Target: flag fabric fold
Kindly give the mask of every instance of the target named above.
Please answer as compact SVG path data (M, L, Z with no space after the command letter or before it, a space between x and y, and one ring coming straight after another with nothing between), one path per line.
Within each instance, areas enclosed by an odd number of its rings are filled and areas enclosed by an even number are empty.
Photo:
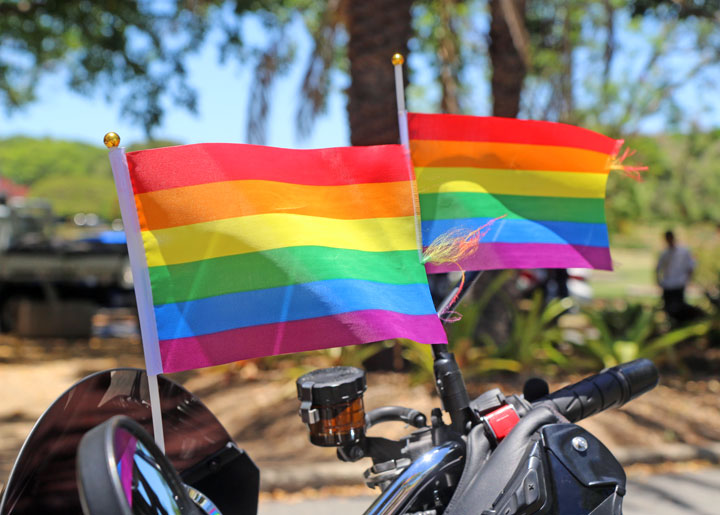
M500 217L489 226L474 252L459 263L427 264L428 274L457 270L459 266L466 270L521 268L612 268L604 209L606 182L612 161L623 142L585 129L560 123L502 118L408 113L411 158L416 172L421 214L423 247L428 247L438 236L457 229L469 233Z
M127 153L127 164L149 278L162 372L186 370L249 358L371 342L394 338L407 338L423 343L446 343L446 336L434 309L417 246L412 189L413 174L401 145L310 150L293 150L238 144L199 144Z

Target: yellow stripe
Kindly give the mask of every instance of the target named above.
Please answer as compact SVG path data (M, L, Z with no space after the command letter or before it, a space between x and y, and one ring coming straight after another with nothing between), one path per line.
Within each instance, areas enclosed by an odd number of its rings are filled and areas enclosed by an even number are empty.
M608 174L513 170L508 169L454 168L431 168L415 168L419 193L462 192L473 192L512 195L592 198L604 198Z
M283 213L273 213L220 220L164 229L142 232L149 267L198 261L218 257L296 246L320 246L380 252L398 250L413 250L417 248L415 236L414 217L381 218L352 220L335 219Z

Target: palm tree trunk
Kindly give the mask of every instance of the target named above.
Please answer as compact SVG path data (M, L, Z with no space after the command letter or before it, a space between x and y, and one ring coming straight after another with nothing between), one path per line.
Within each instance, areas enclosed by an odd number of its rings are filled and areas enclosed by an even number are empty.
M351 133L350 137L352 146L399 143L399 134L394 79L394 71L391 61L392 55L397 52L407 55L408 41L412 33L411 10L412 0L350 0L347 4L347 27L349 35L348 52L351 82L348 92L347 108ZM390 354L380 352L375 359L377 368L387 370L400 370L403 366L401 345L396 344Z
M490 10L491 14L489 55L492 67L491 89L493 100L493 116L516 118L519 112L521 91L529 62L529 39L525 25L525 0L490 0ZM513 275L507 281L487 304L479 315L476 330L476 340L484 341L488 338L500 345L509 340L513 322L509 305L516 302L520 296ZM486 289L504 273L500 271L487 271L480 278L475 287L476 293Z
M490 0L490 7L491 16L489 53L492 67L492 75L491 84L493 100L493 116L516 117L519 111L521 90L527 69L527 42L524 22L525 0Z
M408 42L412 32L411 15L410 10L413 0L363 0L348 2L347 26L349 34L348 55L350 63L351 82L348 93L348 112L352 145L365 145L397 143L399 138L396 103L394 89L394 73L390 58L396 51L406 55Z

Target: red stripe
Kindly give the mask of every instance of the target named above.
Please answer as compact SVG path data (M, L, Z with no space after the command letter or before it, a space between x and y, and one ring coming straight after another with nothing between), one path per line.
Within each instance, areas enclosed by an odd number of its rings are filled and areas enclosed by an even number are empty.
M386 311L369 310L352 312L334 316L255 326L199 336L159 341L163 365L163 372L167 373L216 365L245 359L351 345L397 338L408 338L421 343L447 343L447 338L436 315L408 315Z
M622 142L580 127L553 122L494 117L481 117L461 115L408 113L409 138L415 140L473 141L558 146L585 149L612 155L616 154Z
M146 150L128 153L127 158L135 194L180 187L232 180L265 180L310 185L343 185L363 183L407 181L412 173L402 146L398 145L335 148L311 150L297 150L239 144L208 143Z

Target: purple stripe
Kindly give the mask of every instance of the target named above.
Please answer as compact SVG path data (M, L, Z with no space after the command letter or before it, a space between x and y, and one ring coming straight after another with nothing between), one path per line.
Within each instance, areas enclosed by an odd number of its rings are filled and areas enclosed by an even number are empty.
M366 310L325 317L248 327L204 335L159 341L164 373L168 373L216 365L245 359L374 342L397 338L407 338L422 343L447 343L447 338L437 315L407 315L390 311Z
M467 271L472 270L512 269L535 268L588 268L604 270L612 270L612 265L609 248L593 246L552 244L508 243L480 243L477 250L470 256L460 263L460 268ZM426 264L426 272L431 273L440 273L458 271L459 267L455 264L450 263L440 265Z
M130 507L132 507L134 454L137 446L137 439L129 433L124 431L119 431L115 433L114 452L117 463L119 469L121 486Z

